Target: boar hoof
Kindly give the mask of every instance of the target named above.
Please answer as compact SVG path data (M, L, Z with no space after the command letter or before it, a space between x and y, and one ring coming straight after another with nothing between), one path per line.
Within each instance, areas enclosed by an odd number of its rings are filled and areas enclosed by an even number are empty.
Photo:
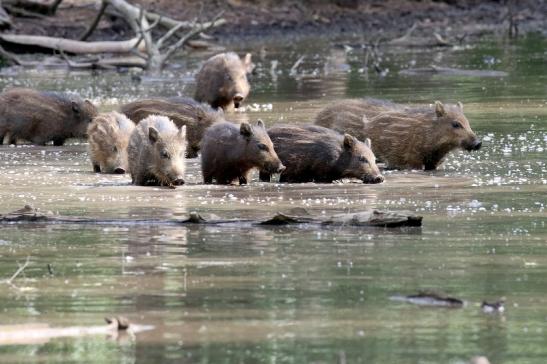
M114 172L116 174L125 174L125 172L126 172L124 168L121 168L119 167L115 169Z
M180 178L178 178L172 182L172 185L178 186L182 185L186 184L185 183L184 179Z

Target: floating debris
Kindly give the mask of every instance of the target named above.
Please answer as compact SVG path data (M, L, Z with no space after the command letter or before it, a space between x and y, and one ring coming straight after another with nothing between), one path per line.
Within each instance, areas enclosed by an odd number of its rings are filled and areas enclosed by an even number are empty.
M393 296L389 298L392 300L405 302L421 306L432 306L454 308L461 308L465 305L464 301L457 298L441 295L437 293L425 292L421 292L415 295L401 296Z

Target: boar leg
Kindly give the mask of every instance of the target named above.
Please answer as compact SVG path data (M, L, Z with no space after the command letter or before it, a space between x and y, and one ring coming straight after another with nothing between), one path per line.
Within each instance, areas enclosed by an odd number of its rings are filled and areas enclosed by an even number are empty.
M435 170L442 160L443 156L439 154L441 153L436 152L432 152L432 153L424 158L423 165L424 163L424 169L429 171L431 170Z
M212 184L213 180L213 177L210 175L206 175L204 174L203 176L204 180L204 184Z
M100 165L93 162L92 165L93 165L93 169L95 173L100 173L101 171Z
M259 180L263 182L271 182L271 174L267 172L261 171L259 173Z

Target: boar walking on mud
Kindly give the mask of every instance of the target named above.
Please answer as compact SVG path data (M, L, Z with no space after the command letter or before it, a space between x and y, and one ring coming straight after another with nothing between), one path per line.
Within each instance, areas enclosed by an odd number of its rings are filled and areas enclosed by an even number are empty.
M278 126L271 128L268 132L280 159L286 168L281 174L279 182L317 182L330 183L335 180L346 178L355 178L367 183L382 183L384 179L375 163L375 157L370 147L370 140L366 138L365 142L361 142L349 134L342 135L330 129L312 125L305 126ZM261 181L270 181L270 174L261 170L260 177Z
M378 159L385 163L387 168L402 169L417 169L434 170L441 164L448 153L458 148L471 151L480 149L482 144L471 128L469 122L463 113L463 106L460 102L456 105L444 105L438 100L433 107L409 107L379 100L364 99L360 100L342 101L329 106L320 112L316 119L316 124L333 129L339 132L352 134L361 139L370 138L372 142L372 149Z
M209 104L214 108L221 108L227 111L233 111L234 108L239 108L248 95L250 90L250 86L247 79L247 74L251 72L253 67L251 59L251 54L246 54L243 60L236 54L231 52L216 55L208 59L203 65L196 77L196 89L194 98L200 102L205 102Z
M196 158L200 147L201 140L206 129L214 123L224 121L224 117L222 111L213 110L209 105L197 102L191 98L183 97L171 97L167 98L144 99L132 102L124 105L120 108L120 112L124 114L129 118L137 123L141 120L151 115L160 115L165 116L172 120L179 128L186 124L188 145L186 158Z
M250 179L250 174L253 169L257 168L268 173L281 173L285 168L279 159L263 123L259 120L257 124L242 123L238 125L226 122L215 124L207 130L203 138L201 159L204 182L209 184L214 180L219 184L231 184L237 181L241 184L246 184Z
M180 129L168 118L164 116L152 115L140 121L131 135L128 147L128 155L129 167L133 184L146 186L150 185L171 186L184 184L185 166L186 138L186 126L182 126Z
M124 115L116 112L100 114L94 118L87 131L90 157L94 172L124 174L128 169L128 159L127 148L131 134L135 128L135 124Z
M79 96L52 92L45 92L24 88L12 88L0 94L0 144L6 143L15 144L18 139L26 140L38 145L44 145L51 140L55 146L61 146L69 138L79 138L84 137L89 124L98 113L96 107L88 100L83 100Z

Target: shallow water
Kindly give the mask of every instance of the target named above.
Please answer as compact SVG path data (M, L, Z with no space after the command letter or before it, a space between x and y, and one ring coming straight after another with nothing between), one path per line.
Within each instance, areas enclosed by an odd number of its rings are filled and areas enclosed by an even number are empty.
M98 325L105 316L123 314L135 322L154 325L154 330L116 339L96 336L0 347L0 362L143 362L394 363L463 363L475 355L487 355L492 363L544 363L547 356L545 321L547 317L547 226L547 107L546 40L529 36L514 43L486 42L453 50L385 49L382 66L390 69L384 77L363 67L364 52L356 47L346 52L340 47L319 42L289 46L269 45L256 55L257 71L252 80L253 89L246 111L229 117L238 120L262 118L266 123L310 121L325 104L336 99L366 95L402 102L462 101L473 129L484 138L483 149L474 153L456 152L435 173L388 171L382 185L342 184L266 184L255 181L247 186L202 186L198 159L189 160L188 184L175 190L131 186L129 176L94 175L87 159L85 144L76 142L64 147L0 146L0 213L15 210L28 203L44 211L77 216L129 218L181 218L191 211L228 218L263 217L301 207L316 215L375 208L416 212L425 216L422 229L297 228L136 226L18 225L0 226L0 278L9 278L30 255L30 265L9 285L0 282L0 324L45 323L55 326ZM195 54L161 78L132 81L130 74L47 71L2 71L0 86L19 84L38 88L76 91L98 102L103 110L113 110L118 103L146 96L192 94L194 71L208 54ZM507 71L508 77L491 78L398 75L399 69L428 66L432 63L450 67ZM464 309L421 307L390 300L393 295L413 294L421 290L439 291L467 301ZM482 314L479 302L506 299L504 315ZM306 57L294 76L288 71L301 55Z

